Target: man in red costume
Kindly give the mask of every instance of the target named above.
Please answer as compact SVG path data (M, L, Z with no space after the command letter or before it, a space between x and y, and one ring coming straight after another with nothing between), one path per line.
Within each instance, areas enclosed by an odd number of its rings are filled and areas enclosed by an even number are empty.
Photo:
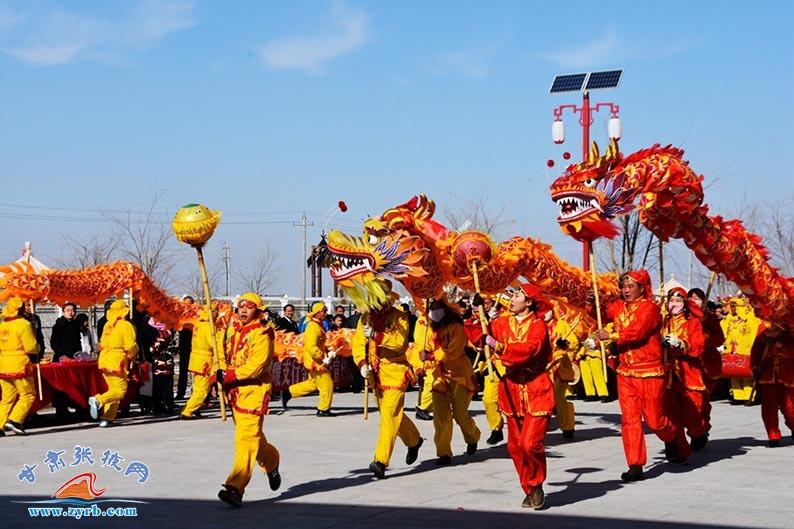
M553 384L546 368L553 358L546 324L541 316L552 308L543 298L538 287L524 282L512 295L509 316L495 319L490 323L490 335L486 337L486 343L500 355L500 359L506 370L499 386L498 397L499 408L508 420L508 451L515 465L522 488L526 495L521 506L541 509L546 501L542 487L546 477L545 435L551 414L555 408Z
M662 331L662 343L670 363L672 378L668 384L670 388L667 393L668 413L679 428L679 435L683 435L684 426L692 440L691 446L692 450L700 450L707 445L710 426L706 421L703 411L704 402L708 401L707 389L705 385L702 359L705 346L705 339L701 324L702 313L697 305L687 300L687 293L681 286L669 290L667 304L668 312L665 318Z
M768 444L770 448L780 446L781 433L779 427L778 410L782 411L786 425L792 432L792 440L794 440L794 337L791 332L773 323L765 323L764 328L759 334L754 343L751 355L751 366L761 394L761 409L762 419L768 435Z
M602 329L596 330L595 337L600 340L611 340L616 343L619 362L617 373L618 396L622 415L621 432L625 454L629 469L621 475L623 481L630 482L644 479L643 467L647 461L646 445L642 425L643 419L648 426L665 444L665 454L669 462L680 464L686 460L688 446L676 444L677 428L665 413L663 404L666 381L660 333L662 322L659 306L653 303L650 277L645 269L622 274L620 283L622 299L613 302L607 308L607 316L614 326L614 333Z

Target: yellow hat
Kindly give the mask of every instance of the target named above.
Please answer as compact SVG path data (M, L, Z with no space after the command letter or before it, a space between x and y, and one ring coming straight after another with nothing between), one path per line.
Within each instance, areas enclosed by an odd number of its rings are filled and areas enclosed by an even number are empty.
M313 304L312 305L310 310L308 313L309 316L312 316L320 312L324 309L326 308L326 307L325 303L321 301L318 301Z
M113 302L108 309L107 314L107 319L109 322L118 320L124 318L129 312L129 307L127 303L122 299L118 299Z
M17 296L14 296L9 299L6 305L3 310L3 314L7 317L17 317L24 304L23 299Z
M259 295L253 292L249 292L240 296L238 300L238 306L245 301L252 303L257 310L263 311L267 308Z

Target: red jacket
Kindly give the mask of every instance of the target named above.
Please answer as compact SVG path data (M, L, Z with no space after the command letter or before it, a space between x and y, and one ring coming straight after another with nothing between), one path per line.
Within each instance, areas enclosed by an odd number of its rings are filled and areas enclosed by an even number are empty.
M717 379L721 377L722 357L720 353L717 349L725 343L725 337L719 319L713 313L707 313L701 321L702 328L705 339L705 344L702 359L703 368L706 376L712 379Z
M607 315L614 325L614 338L617 344L617 350L620 363L616 372L620 375L639 378L664 376L665 372L660 333L662 322L660 308L649 299L641 299L630 303L620 300L611 303L607 308Z
M687 317L682 314L677 316L669 315L666 319L661 334L677 336L683 343L683 348L670 350L673 355L673 371L679 384L683 385L685 389L693 391L702 391L706 389L704 382L702 359L705 343L705 339L700 320L693 316Z
M500 358L507 371L499 387L499 408L506 415L512 417L522 417L526 415L539 416L550 415L555 408L553 385L546 369L547 364L552 360L552 353L546 324L533 313L521 321L513 315L494 319L490 324L491 335L502 345Z
M785 331L771 344L767 346L765 339L765 332L761 331L757 336L751 351L751 368L756 369L760 368L759 384L781 384L794 389L794 338L789 331Z

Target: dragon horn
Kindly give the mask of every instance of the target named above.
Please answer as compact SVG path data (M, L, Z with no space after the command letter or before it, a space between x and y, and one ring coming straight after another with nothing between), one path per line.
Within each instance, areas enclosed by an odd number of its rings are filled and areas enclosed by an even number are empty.
M587 165L590 166L595 166L600 160L600 152L597 143L593 141L590 148L588 156Z
M618 144L616 139L612 138L609 143L604 160L604 161L608 162L616 160L618 158L619 152Z

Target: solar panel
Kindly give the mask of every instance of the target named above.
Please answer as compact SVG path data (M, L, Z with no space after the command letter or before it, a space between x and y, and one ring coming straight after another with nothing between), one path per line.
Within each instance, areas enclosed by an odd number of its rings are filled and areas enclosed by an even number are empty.
M585 89L586 90L616 88L620 81L623 71L624 70L611 70L609 71L603 71L590 73Z
M557 93L573 91L580 91L588 74L584 73L576 74L560 75L556 76L550 89L549 93Z

